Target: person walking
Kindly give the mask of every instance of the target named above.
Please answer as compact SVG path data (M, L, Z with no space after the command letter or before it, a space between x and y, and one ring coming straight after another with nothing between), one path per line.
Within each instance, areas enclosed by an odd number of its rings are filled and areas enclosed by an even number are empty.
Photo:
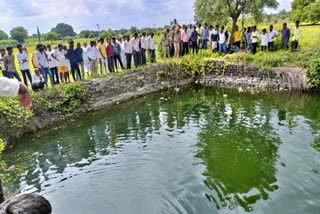
M298 21L296 21L296 25L294 29L293 30L293 36L292 45L292 49L293 53L295 51L297 51L298 47L299 41L302 35L302 31L300 26L300 22Z
M251 33L252 49L252 53L255 55L257 53L258 39L259 36L257 30L256 25L255 27L254 25L253 30Z
M185 28L183 30L181 34L182 48L182 56L187 55L185 54L189 54L189 36L187 31L187 27L185 25Z
M282 34L281 45L281 49L283 49L288 50L289 46L289 43L291 31L287 26L287 23L284 23L283 26L283 28L281 32Z
M21 79L18 73L17 72L15 64L15 57L13 53L13 48L10 46L6 48L7 51L7 55L4 56L4 65L5 69L8 73L8 78L13 79L15 77L20 83L21 81Z
M135 32L131 41L132 45L132 51L134 60L134 64L136 68L140 66L140 52L139 43L138 34L136 33Z
M59 84L60 83L59 78L60 80L58 72L57 63L56 61L52 56L54 52L54 50L52 50L52 48L50 44L47 45L47 49L46 53L48 58L49 67L53 77L53 80L55 84Z
M18 51L18 52L16 56L19 64L20 70L23 76L24 83L27 87L28 85L27 77L29 79L31 86L32 84L32 79L29 67L28 56L28 54L23 49L22 45L20 44L17 45Z
M133 51L132 44L130 38L130 37L128 34L126 37L126 41L124 43L124 50L126 58L127 64L127 69L131 69L132 52Z
M98 42L97 48L99 52L99 59L100 69L100 73L102 74L105 73L103 72L108 73L108 69L107 64L108 64L107 59L106 46L104 44L104 39L102 38L100 38Z

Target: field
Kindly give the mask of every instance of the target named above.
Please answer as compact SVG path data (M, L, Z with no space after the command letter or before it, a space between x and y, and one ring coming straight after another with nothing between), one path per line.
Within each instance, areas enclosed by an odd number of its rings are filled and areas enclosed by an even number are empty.
M220 56L219 54L210 54L209 50L200 52L200 55L210 56L210 58L225 59L231 62L241 61L245 63L255 64L261 67L270 67L289 66L306 67L308 62L307 57L311 55L316 49L320 50L319 40L320 42L320 25L314 26L302 26L303 35L299 44L301 49L296 53L292 53L289 51L280 50L273 52L259 52L255 56L250 53L242 53L224 56ZM36 45L39 42L35 39L28 39L24 45L26 46L29 53L29 61L30 67L33 73L33 67L31 63L31 55L34 50ZM54 47L60 43L67 44L67 41L42 41L43 44L50 44ZM280 46L281 35L275 39L275 45L278 49ZM75 43L79 42L81 43L90 41L90 39L74 39ZM157 51L157 62L162 62L161 55L158 48ZM258 25L258 31L261 32L263 28L268 29L268 25ZM275 25L273 29L280 31L281 29L281 25ZM155 37L158 44L162 36L159 35ZM294 24L289 22L289 28L293 28ZM16 68L19 69L18 63L16 60ZM14 48L15 55L18 49ZM20 75L22 79L22 75L20 74Z

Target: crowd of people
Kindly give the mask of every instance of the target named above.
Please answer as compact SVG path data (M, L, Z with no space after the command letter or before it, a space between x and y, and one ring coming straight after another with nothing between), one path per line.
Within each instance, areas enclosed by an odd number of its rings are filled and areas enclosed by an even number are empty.
M61 44L53 48L49 45L38 44L32 55L31 61L35 72L31 74L29 63L29 55L27 49L21 44L17 45L18 53L14 56L12 46L5 49L0 49L0 60L3 76L10 78L15 78L21 82L21 79L15 65L15 58L17 59L24 83L27 87L29 81L32 89L36 91L48 86L48 78L52 86L62 83L67 83L71 82L70 73L73 81L84 80L90 74L95 78L98 74L98 69L100 66L100 74L104 74L116 72L122 69L131 69L132 60L135 67L146 65L147 61L154 63L156 62L156 42L154 37L154 33L148 33L143 32L140 36L138 33L133 33L133 39L128 35L121 37L104 39L100 38L97 43L95 40L90 41L89 45L85 42L75 44L73 40L68 41L68 46ZM280 36L279 31L274 30L272 24L268 30L264 29L259 33L256 26L245 28L241 32L238 26L236 26L233 34L229 33L224 26L208 26L207 22L204 25L200 22L195 25L179 25L176 19L172 23L169 29L164 29L159 45L164 60L170 57L178 58L189 53L198 54L199 50L203 50L210 49L221 54L234 53L241 51L250 51L254 54L257 54L258 43L260 41L261 51L274 51L274 38ZM292 32L288 27L286 23L283 24L281 43L281 48L285 49L289 49L289 44L290 36L293 36L292 41L292 51L296 51L298 47L298 43L302 33L298 20L295 27Z

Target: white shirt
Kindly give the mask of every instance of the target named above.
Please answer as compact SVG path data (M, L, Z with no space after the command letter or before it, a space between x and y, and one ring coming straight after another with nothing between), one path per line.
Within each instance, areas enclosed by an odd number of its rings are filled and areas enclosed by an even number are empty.
M131 41L125 41L124 44L124 52L128 54L132 54L132 45Z
M61 51L58 49L56 49L53 54L56 59L58 60L57 62L57 66L67 66L66 58L65 56L66 52L65 50L61 50Z
M274 37L279 35L279 32L278 32L274 30L271 31L271 33L269 29L268 35L269 39L268 40L269 42L273 42L274 41Z
M150 50L155 50L156 48L156 46L154 38L152 38L150 37L148 41L148 45Z
M146 41L145 37L142 36L141 39L141 48L146 50L147 48L147 39Z
M139 42L138 38L135 39L134 37L131 41L133 49L137 52L139 52L140 51L139 46Z
M99 55L98 53L98 49L96 47L92 46L88 46L86 52L86 56L92 60L97 60Z
M269 34L261 34L261 46L267 46L268 44L268 40L269 42L268 37L269 39L268 35Z
M191 28L189 28L187 29L188 37L191 38L191 33L192 35L193 29Z
M50 50L52 51L48 51L46 52L48 57L49 67L49 68L53 68L57 66L57 61L51 56L54 54L55 50Z
M254 31L256 32L252 31L251 34L251 39L252 43L257 43L258 41L258 36L259 38L258 31Z
M5 77L0 77L0 96L9 96L14 97L18 95L19 90L20 86L18 81L15 79L9 79Z
M33 72L32 77L32 84L37 84L41 82L44 82L43 76L40 74L38 77L35 72L34 74Z
M23 53L18 52L17 54L17 58L20 68L20 70L28 70L29 68L28 58L28 54L24 51L21 52ZM25 60L27 61L24 61Z
M211 35L212 35L214 30L209 30L209 41L211 41Z
M36 52L36 56L37 62L38 62L40 66L45 68L49 67L49 65L46 55L44 51L42 53L39 51Z
M221 34L221 31L219 31L219 44L222 44L226 43L226 35L224 34L226 34L224 30Z

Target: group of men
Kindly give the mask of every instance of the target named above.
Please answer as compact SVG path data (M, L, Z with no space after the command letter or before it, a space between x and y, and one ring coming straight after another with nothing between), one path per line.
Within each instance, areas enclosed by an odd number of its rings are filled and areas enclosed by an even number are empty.
M281 34L278 31L274 30L271 24L269 30L263 29L260 35L256 26L245 28L242 33L237 25L233 34L233 42L231 42L231 34L226 30L224 26L219 27L219 25L214 26L210 26L206 23L202 26L201 22L194 26L190 24L189 26L183 25L181 29L175 18L170 28L172 29L165 29L160 43L161 43L163 55L164 60L171 56L177 58L189 53L190 48L193 54L198 53L199 49L207 49L208 45L212 51L215 52L219 51L220 54L235 53L241 50L250 51L254 54L256 54L259 40L261 43L261 50L263 51L267 50L272 51L274 50L274 39ZM281 43L281 48L288 49L289 45L290 36L292 36L292 51L297 51L299 41L302 35L302 31L298 20L295 27L292 32L288 27L286 23L283 24L283 28L281 31L282 36Z

